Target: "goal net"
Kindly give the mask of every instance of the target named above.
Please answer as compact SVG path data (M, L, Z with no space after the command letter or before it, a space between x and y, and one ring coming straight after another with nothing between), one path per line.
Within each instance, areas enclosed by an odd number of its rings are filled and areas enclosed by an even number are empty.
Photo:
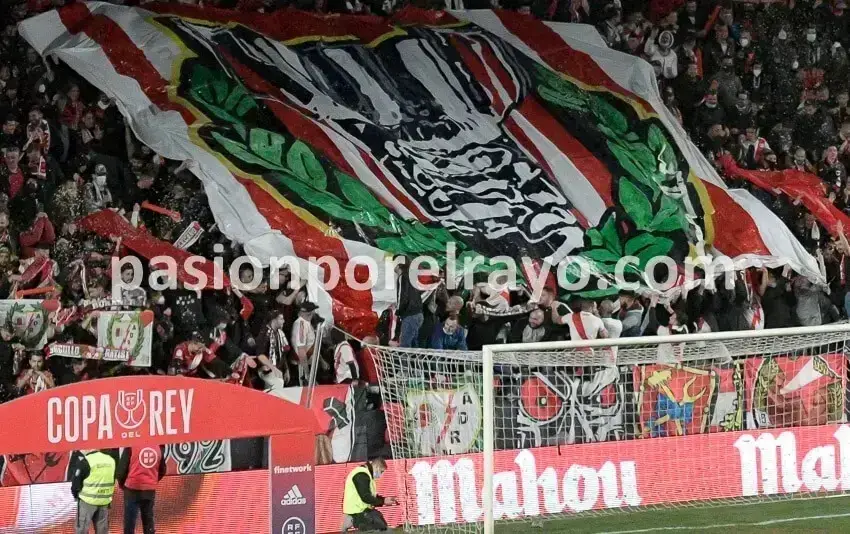
M850 428L844 426L847 378L846 347L850 324L782 330L488 346L481 352L455 352L373 347L393 453L386 482L402 504L387 514L392 524L429 532L492 532L493 522L558 520L581 513L599 513L650 506L681 506L755 499L772 499L850 490Z

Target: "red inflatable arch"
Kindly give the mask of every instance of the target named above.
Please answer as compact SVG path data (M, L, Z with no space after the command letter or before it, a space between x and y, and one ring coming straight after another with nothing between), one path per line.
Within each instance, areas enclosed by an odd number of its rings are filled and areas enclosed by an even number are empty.
M0 442L0 454L19 454L127 447L139 447L199 441L270 436L269 470L271 481L271 532L278 533L284 531L296 534L314 532L315 512L313 469L315 458L315 436L320 430L312 411L259 391L215 381L178 377L139 376L93 380L60 387L25 396L0 406ZM298 488L298 499L290 499L293 486Z

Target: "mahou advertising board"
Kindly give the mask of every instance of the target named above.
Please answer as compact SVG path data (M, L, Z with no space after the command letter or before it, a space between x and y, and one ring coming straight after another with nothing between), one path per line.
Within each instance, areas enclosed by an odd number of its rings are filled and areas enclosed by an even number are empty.
M821 426L661 438L496 452L495 468L496 518L582 512L586 510L775 494L850 490L850 425ZM389 462L388 471L378 482L378 492L403 498L402 505L382 509L391 526L400 525L405 510L410 521L421 524L480 520L482 513L480 496L482 463L480 453L449 457ZM170 518L169 532L219 533L222 518L239 518L239 532L265 532L269 524L268 507L247 507L232 495L244 493L252 495L255 502L265 502L270 496L265 470L195 476L177 476L164 479L163 491L174 498L157 499L157 514ZM65 483L5 488L0 488L0 527L29 527L36 531L73 532L74 504ZM315 495L316 533L340 532L343 481L354 464L315 466ZM119 529L120 514L113 514L114 528Z

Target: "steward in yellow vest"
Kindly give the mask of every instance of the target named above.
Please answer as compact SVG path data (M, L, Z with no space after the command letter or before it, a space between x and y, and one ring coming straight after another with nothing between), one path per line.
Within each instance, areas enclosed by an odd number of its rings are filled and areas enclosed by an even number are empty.
M108 534L108 514L114 492L116 463L114 457L98 450L84 450L72 477L71 491L73 496L78 502L78 511L75 526L75 534L88 534L90 524L94 525L96 534Z
M397 503L395 497L383 497L377 493L376 480L381 477L386 470L386 461L380 457L352 470L347 477L345 483L343 501L343 512L344 516L343 532L354 525L359 531L389 531L387 523L380 511L374 508L386 505L393 505Z

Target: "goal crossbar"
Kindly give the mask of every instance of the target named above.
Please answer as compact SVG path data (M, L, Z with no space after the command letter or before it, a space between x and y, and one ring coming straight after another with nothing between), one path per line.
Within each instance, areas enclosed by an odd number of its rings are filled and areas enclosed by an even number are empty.
M494 378L494 367L497 354L512 352L529 352L545 350L550 351L557 350L566 351L593 348L649 345L678 344L758 339L772 337L809 336L820 334L835 334L850 333L850 322L812 327L801 327L748 331L692 334L569 341L487 345L482 348L482 398L483 462L482 501L484 516L483 529L485 534L494 534L494 498L493 487L495 440L494 417L496 384Z

